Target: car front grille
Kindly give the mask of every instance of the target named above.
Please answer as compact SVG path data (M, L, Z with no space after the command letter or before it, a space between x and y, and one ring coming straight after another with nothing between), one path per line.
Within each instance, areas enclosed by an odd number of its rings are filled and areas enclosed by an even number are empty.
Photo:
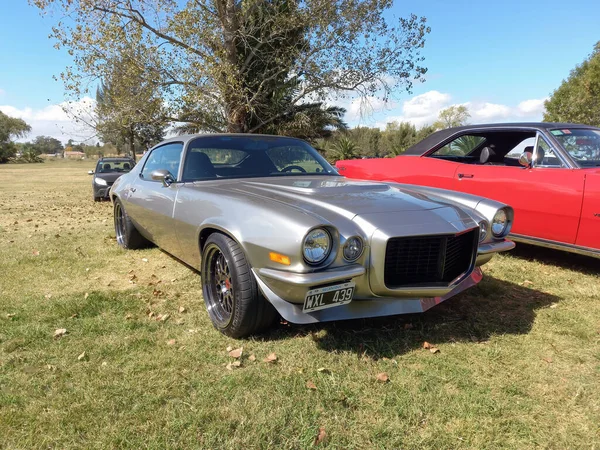
M478 240L478 229L474 229L457 235L444 235L409 237L398 237L389 239L386 247L384 281L387 288L391 289L412 286L434 285L433 286L447 285L468 271L472 266L476 255Z

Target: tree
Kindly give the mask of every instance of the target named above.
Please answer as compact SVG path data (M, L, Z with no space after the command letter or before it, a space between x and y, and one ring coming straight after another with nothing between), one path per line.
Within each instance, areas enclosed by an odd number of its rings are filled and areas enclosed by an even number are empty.
M0 163L7 163L10 159L14 157L16 153L16 149L15 145L12 141L13 139L23 137L32 129L26 122L21 119L11 117L0 111Z
M39 154L52 154L62 152L64 149L63 145L60 140L49 136L38 136L33 140L32 144L37 151L39 151Z
M416 142L417 131L415 126L407 122L393 122L386 124L385 132L384 132L386 147L383 151L390 156L397 156L401 154Z
M200 0L185 2L166 0L29 0L45 12L54 9L69 20L60 20L52 30L60 46L65 46L74 56L74 66L66 69L62 76L69 94L79 98L91 81L108 79L114 62L119 60L124 42L136 42L139 52L124 61L126 72L133 68L140 73L144 81L160 88L171 121L189 123L199 130L239 132L257 132L289 121L301 123L309 118L319 119L336 117L329 114L317 113L314 107L306 114L306 104L317 104L353 94L387 99L398 88L411 89L413 82L421 80L425 71L420 53L429 29L424 18L413 16L400 19L394 24L385 19L393 0Z
M438 120L433 124L434 128L438 130L466 125L469 118L470 118L470 114L467 107L463 105L453 105L439 112Z
M163 139L166 126L165 112L161 95L155 83L145 79L140 68L134 62L140 51L134 44L130 44L122 49L118 59L110 63L110 71L102 81L96 92L95 123L94 127L97 131L103 142L115 144L119 150L125 145L134 159L136 146L146 149Z
M360 150L355 142L346 136L339 136L327 150L327 152L331 159L335 161L340 160L344 160L357 158L360 154Z
M555 122L569 122L580 123L595 126L600 126L600 41L595 46L594 50L588 58L572 70L568 78L562 82L558 89L556 89L545 103L544 121Z

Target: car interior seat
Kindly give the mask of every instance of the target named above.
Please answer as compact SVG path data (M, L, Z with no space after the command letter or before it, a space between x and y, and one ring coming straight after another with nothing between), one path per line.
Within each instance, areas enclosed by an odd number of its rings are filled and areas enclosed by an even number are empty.
M106 171L111 169L112 168L110 164L108 163L104 163L106 164L103 164L102 170L105 170Z
M126 170L130 170L131 168L129 163L124 163L123 165L123 169Z
M480 164L492 164L496 161L493 161L496 154L494 150L490 147L486 146L481 150L480 157Z
M184 180L191 180L217 178L216 171L208 155L202 152L192 151L188 156L185 165L183 176Z

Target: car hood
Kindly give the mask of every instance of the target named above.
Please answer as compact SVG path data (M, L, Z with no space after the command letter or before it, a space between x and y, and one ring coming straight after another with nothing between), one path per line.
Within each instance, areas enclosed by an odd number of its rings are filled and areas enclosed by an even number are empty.
M366 214L431 210L446 207L447 205L418 192L418 188L412 189L401 187L392 186L388 184L367 181L351 180L342 177L308 176L295 176L283 178L271 178L256 180L249 179L239 180L222 188L232 190L250 195L254 195L285 203L306 210L321 214L323 209L329 210L351 219L358 215Z
M97 173L95 174L95 178L101 178L107 181L108 182L113 182L121 176L126 174L128 172L109 172L107 173Z

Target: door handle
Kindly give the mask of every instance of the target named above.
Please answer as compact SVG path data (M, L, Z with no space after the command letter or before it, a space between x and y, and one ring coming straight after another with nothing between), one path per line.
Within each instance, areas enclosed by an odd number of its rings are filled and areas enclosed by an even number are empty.
M467 178L471 179L475 177L474 176L473 174L467 174L459 173L458 176L459 179Z

